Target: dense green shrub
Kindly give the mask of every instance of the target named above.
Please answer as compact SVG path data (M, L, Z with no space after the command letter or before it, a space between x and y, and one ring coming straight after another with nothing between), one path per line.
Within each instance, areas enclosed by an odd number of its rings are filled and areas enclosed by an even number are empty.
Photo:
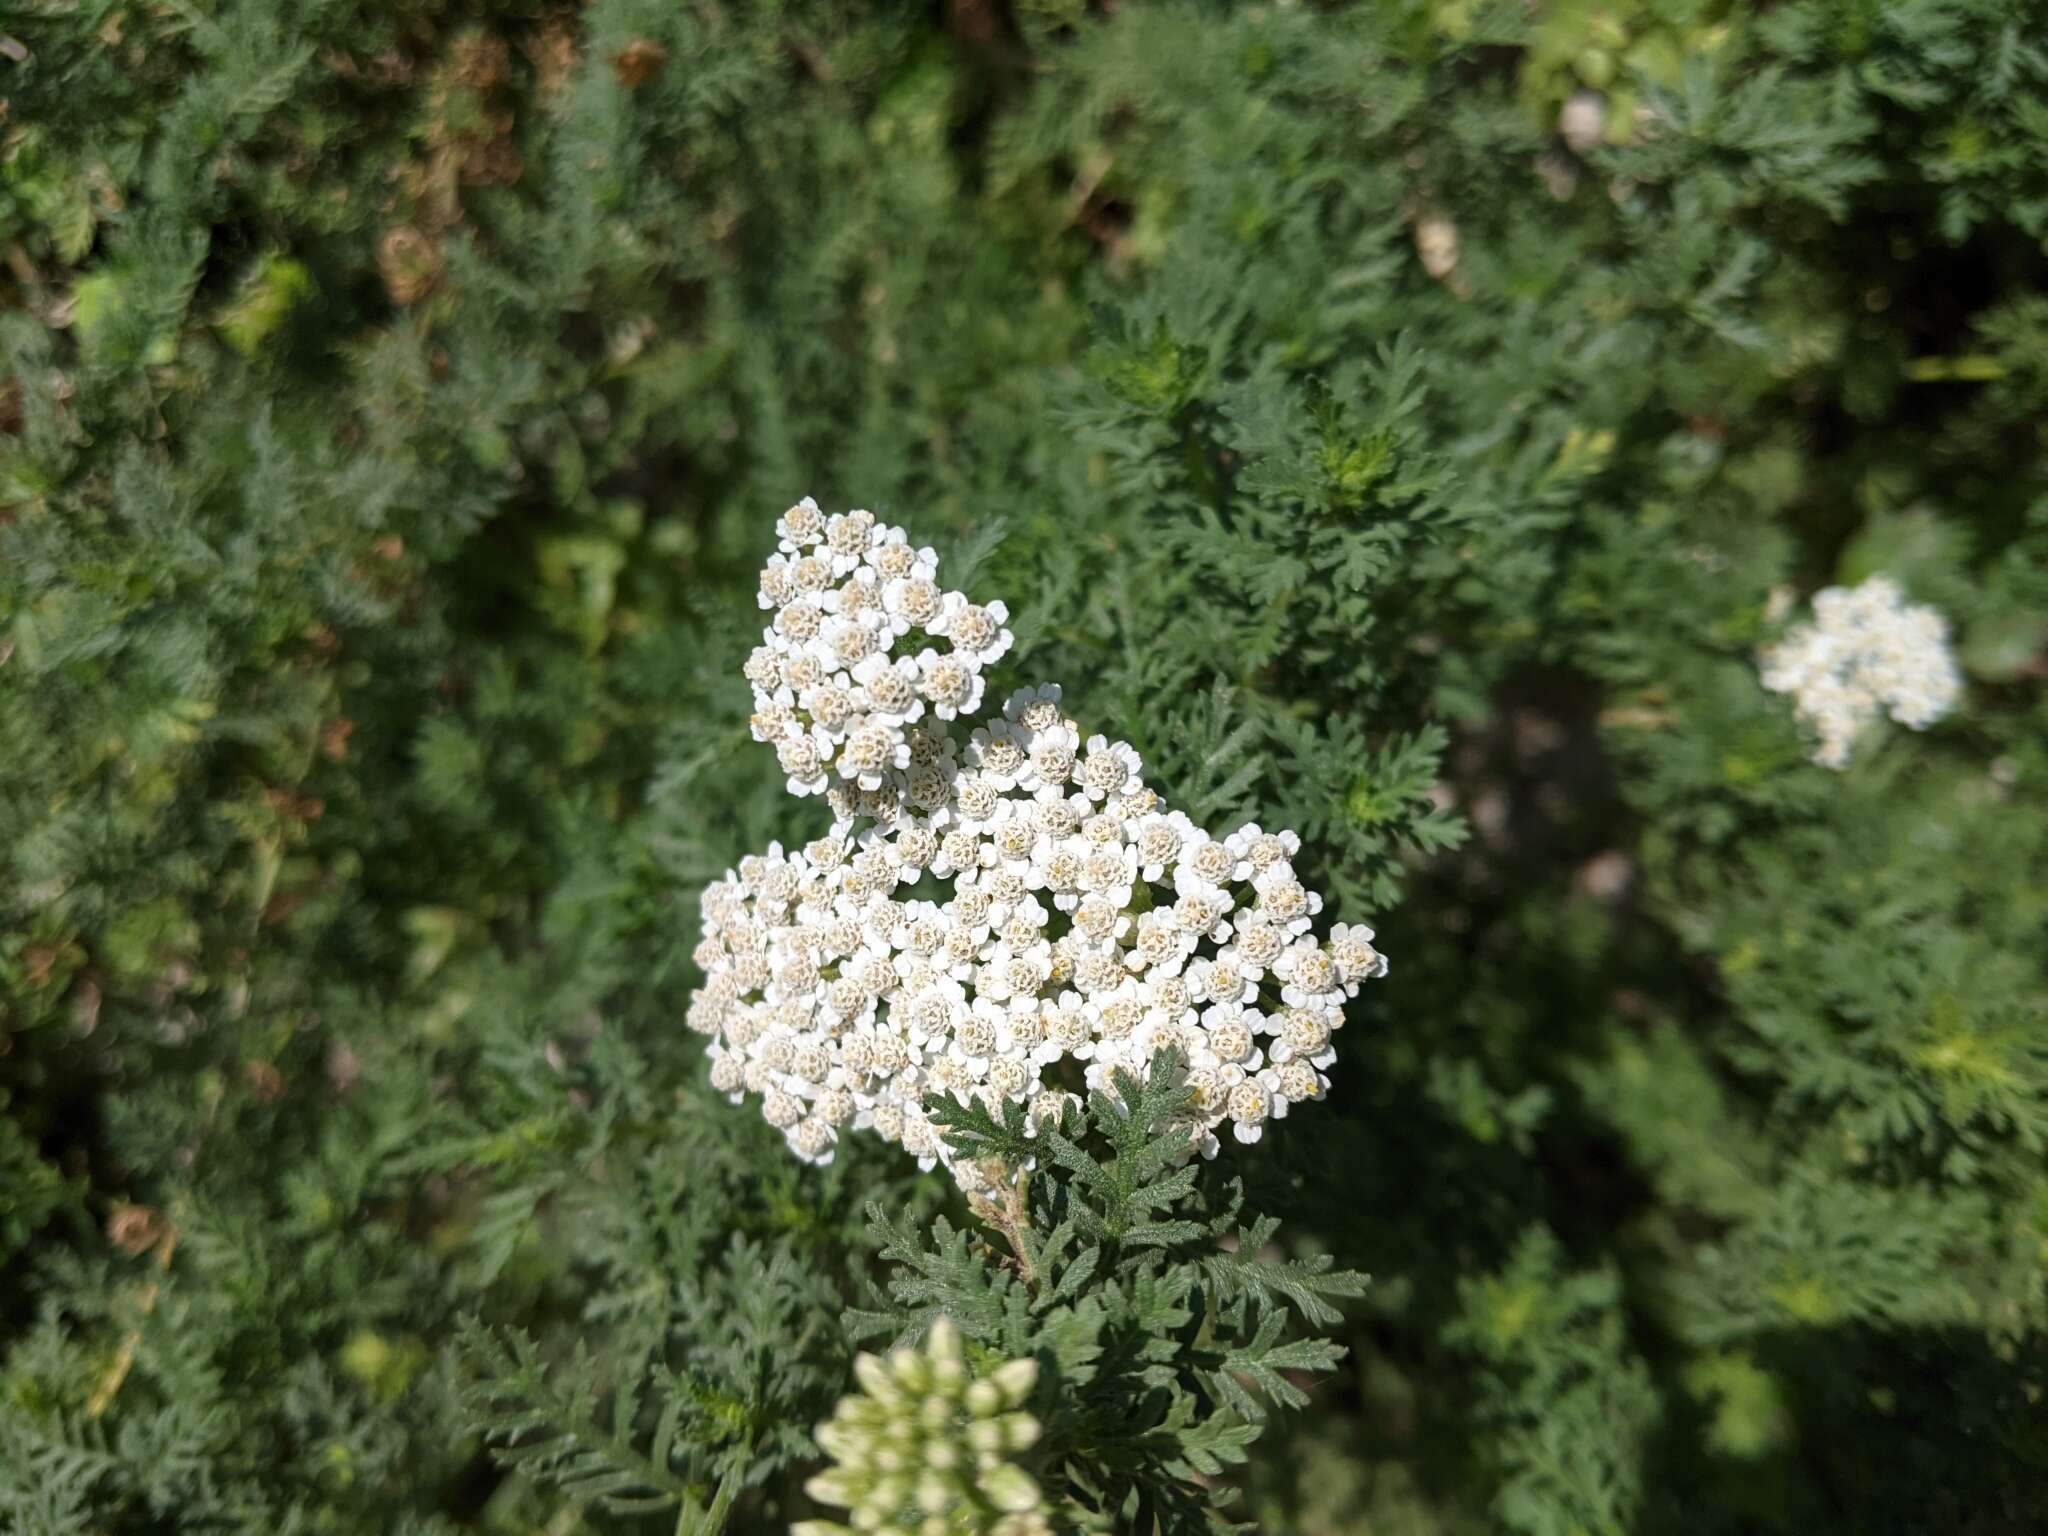
M662 0L26 0L0 16L0 1007L0 1528L25 1532L777 1530L833 1513L801 1493L857 1356L951 1316L980 1369L1037 1359L1031 1475L1076 1529L1186 1531L1233 1519L1284 1532L2035 1531L2048 1522L2048 975L2048 109L2048 13L2015 0L1617 0L1616 5L704 4ZM1173 1171L1171 1073L1097 1101L1005 1213L866 1137L815 1169L712 1087L686 1028L700 889L745 852L823 831L747 733L755 577L781 510L801 495L876 511L941 547L948 583L1016 610L1008 677L1060 679L1083 720L1137 745L1150 782L1206 826L1293 826L1332 917L1375 924L1393 967L1353 1008L1331 1092L1258 1143ZM1966 689L1926 732L1880 725L1833 771L1756 666L1815 589L1884 573L1948 618ZM954 1134L1016 1159L1016 1128L963 1116Z

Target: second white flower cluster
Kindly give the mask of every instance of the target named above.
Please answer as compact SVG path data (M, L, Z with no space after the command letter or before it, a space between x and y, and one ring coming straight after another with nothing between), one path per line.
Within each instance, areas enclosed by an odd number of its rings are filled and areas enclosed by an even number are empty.
M801 1158L826 1161L847 1130L869 1129L930 1163L951 1158L920 1106L930 1094L1023 1104L1033 1130L1117 1066L1140 1074L1169 1045L1186 1059L1194 1113L1190 1146L1212 1154L1220 1127L1249 1142L1293 1104L1324 1094L1345 999L1387 969L1368 928L1336 924L1325 943L1311 929L1323 902L1294 873L1297 836L1249 825L1213 838L1143 784L1139 756L1129 744L1083 733L1055 684L1021 689L981 725L982 669L1010 645L1003 604L976 605L936 587L936 558L862 511L826 518L807 500L781 520L782 550L763 573L762 600L776 615L747 669L756 692L755 737L775 748L794 794L826 793L836 817L831 832L799 848L750 856L704 892L698 962L708 978L691 1002L690 1027L711 1036L712 1081L738 1101L751 1093ZM951 649L892 657L892 648L915 630L947 637Z
M1759 657L1761 681L1769 691L1792 694L1797 717L1815 732L1814 762L1836 769L1846 768L1857 739L1883 713L1914 730L1924 729L1954 708L1963 684L1951 650L1947 620L1936 608L1908 603L1900 586L1888 576L1874 576L1856 587L1829 587L1814 594L1812 622L1797 626Z

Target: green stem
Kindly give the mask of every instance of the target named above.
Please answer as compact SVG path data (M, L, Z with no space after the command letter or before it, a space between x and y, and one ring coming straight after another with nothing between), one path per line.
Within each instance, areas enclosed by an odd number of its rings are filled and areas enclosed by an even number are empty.
M736 1461L720 1481L709 1510L698 1516L695 1500L686 1496L683 1501L673 1536L721 1536L740 1488L742 1463Z

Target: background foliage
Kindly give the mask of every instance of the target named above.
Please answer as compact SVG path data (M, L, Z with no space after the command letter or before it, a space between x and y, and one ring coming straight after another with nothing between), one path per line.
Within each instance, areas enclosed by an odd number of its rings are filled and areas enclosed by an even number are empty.
M954 1194L875 1149L808 1171L709 1089L682 1014L699 885L748 847L807 828L746 738L740 676L769 519L798 494L873 508L948 548L948 580L1021 609L1018 672L1053 677L1193 815L1295 826L1338 916L1375 921L1395 968L1355 1009L1333 1095L1173 1195L1213 1237L1245 1181L1253 1250L1372 1272L1365 1299L1292 1306L1349 1352L1270 1334L1241 1295L1237 1355L1149 1364L1169 1439L1107 1448L1102 1414L1055 1427L1166 1530L1201 1529L1191 1487L1268 1529L1313 1533L2039 1530L2048 1517L2042 1333L2048 1276L2048 476L2048 14L2021 0L1302 5L399 0L24 0L0 24L0 1008L0 1527L26 1532L782 1530L861 1335L1004 1275ZM1818 768L1750 660L1780 617L1772 596L1884 570L1955 620L1969 699L1935 731L1873 740L1845 775ZM1107 1326L1098 1303L1048 1295L978 1335L1012 1353ZM1111 1243L1079 1290L1186 1272ZM1308 1410L1261 1437L1246 1383Z

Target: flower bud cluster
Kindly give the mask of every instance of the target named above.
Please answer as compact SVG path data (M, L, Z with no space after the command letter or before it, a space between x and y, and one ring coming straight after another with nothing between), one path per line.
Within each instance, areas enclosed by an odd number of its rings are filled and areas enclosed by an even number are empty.
M1853 588L1831 587L1814 594L1812 622L1797 627L1759 656L1761 679L1767 690L1794 695L1796 716L1816 733L1815 762L1836 769L1847 767L1855 741L1882 712L1911 729L1924 729L1950 711L1961 694L1962 680L1951 651L1948 622L1934 607L1907 603L1897 582L1880 574Z
M826 1162L847 1130L871 1130L975 1187L981 1176L971 1163L955 1166L921 1106L931 1094L1024 1107L1028 1130L1058 1119L1077 1087L1106 1087L1117 1068L1144 1077L1154 1056L1172 1047L1187 1064L1192 1147L1213 1155L1220 1126L1247 1143L1295 1103L1324 1095L1345 1000L1387 969L1368 928L1337 923L1325 941L1311 930L1323 901L1295 875L1296 834L1250 824L1214 838L1144 785L1139 753L1070 719L1057 684L1022 688L977 723L981 672L941 710L921 680L878 718L872 651L851 670L804 672L805 693L779 680L756 734L812 744L790 786L803 793L821 784L836 817L829 833L800 847L750 855L704 892L697 961L707 977L689 1006L689 1026L710 1037L711 1081L738 1102L751 1094L801 1158ZM882 596L855 600L854 613L892 613L891 581L935 582L936 559L862 512L822 518L808 501L790 511L772 574L816 560L816 572L763 576L764 602L841 577L830 598L868 581ZM830 657L779 641L773 626L750 671L795 658L824 667ZM918 608L950 626L957 655L966 606L945 593ZM890 748L847 772L845 743L871 728ZM858 697L861 708L821 723L814 704ZM1009 643L1006 631L974 654L986 661Z
M1041 1427L1022 1407L1037 1379L1036 1362L1014 1359L982 1375L969 1366L955 1325L942 1316L934 1324L922 1350L901 1349L885 1360L863 1353L854 1363L862 1391L841 1399L831 1419L818 1427L815 1439L836 1465L805 1484L811 1498L849 1510L850 1524L810 1520L793 1525L791 1536L850 1536L851 1531L883 1536L1052 1536L1047 1509L1037 1482L1010 1458L1035 1444Z

